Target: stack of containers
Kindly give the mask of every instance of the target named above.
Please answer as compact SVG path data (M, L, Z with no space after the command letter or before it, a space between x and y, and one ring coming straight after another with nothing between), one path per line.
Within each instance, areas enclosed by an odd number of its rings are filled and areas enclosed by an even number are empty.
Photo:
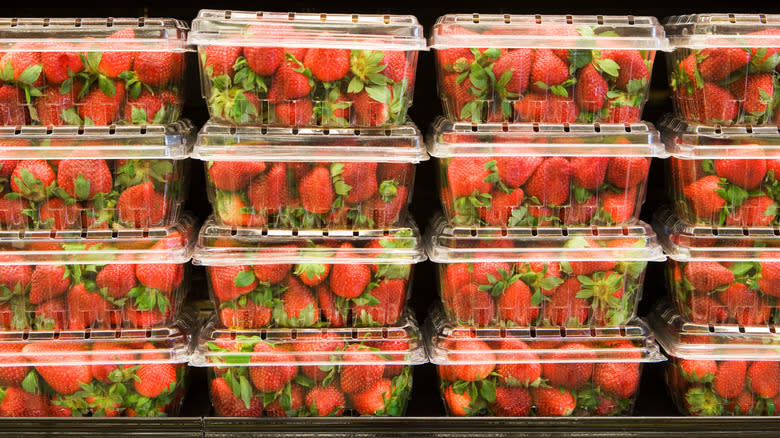
M0 262L0 372L0 416L177 416L186 387L186 364L189 354L188 326L178 317L188 286L188 266L195 240L195 220L181 212L187 188L187 161L195 135L189 122L180 120L187 26L172 19L93 19L0 19L0 169Z
M667 375L669 391L681 412L690 415L776 415L777 388L767 387L763 383L776 381L780 375L771 345L778 342L771 328L776 324L780 279L774 274L780 260L777 237L778 216L776 166L780 154L776 115L778 98L775 89L780 46L780 16L757 14L703 14L669 17L664 24L674 49L668 58L671 89L675 111L661 122L663 140L669 155L667 174L672 210L659 212L655 220L669 259L666 269L671 308L658 310L657 325L667 332L661 338L664 348L672 356Z
M201 230L193 263L205 266L215 310L214 319L203 328L192 365L209 367L209 386L215 414L221 416L258 416L403 415L412 385L411 366L425 361L419 331L406 308L414 264L425 259L419 231L407 212L413 189L415 164L428 158L418 129L405 118L412 97L418 51L426 49L421 27L413 16L346 15L219 11L203 10L194 21L190 42L198 47L203 94L212 117L199 133L194 156L204 162L208 194L214 213Z
M667 48L662 28L653 17L475 15L440 16L430 42L436 53L439 92L446 117L435 121L428 141L429 153L437 159L444 216L433 221L426 240L427 256L438 264L442 313L432 316L426 335L430 360L439 366L442 397L450 415L546 416L585 415L630 415L638 389L642 363L662 360L649 330L635 315L647 262L665 259L653 230L637 218L644 201L651 158L664 155L659 136L651 124L640 121L656 51Z

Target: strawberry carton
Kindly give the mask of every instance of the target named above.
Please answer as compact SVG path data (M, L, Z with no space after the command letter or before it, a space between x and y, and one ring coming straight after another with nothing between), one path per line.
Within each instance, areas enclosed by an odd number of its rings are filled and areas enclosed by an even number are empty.
M434 123L427 143L429 154L437 159L442 203L448 220L455 225L472 227L487 226L608 225L636 223L644 201L651 158L663 155L663 146L654 127L646 122L627 125L583 125L493 124L475 125L438 118Z
M189 336L179 327L138 330L133 329L41 332L5 331L0 336L0 416L5 417L147 417L178 416L187 386L187 364L190 354Z
M317 230L301 230L238 228L220 226L210 219L202 227L192 264L205 266L215 310L223 327L238 329L254 329L268 327L304 327L387 326L397 324L402 318L411 284L413 265L426 259L415 224L381 230Z
M412 102L418 51L427 49L421 26L415 17L408 15L384 15L255 12L201 10L192 23L189 43L198 47L202 92L212 117L234 124L263 124L293 126L317 125L338 127L349 126L373 127L405 124L407 111Z
M75 330L121 328L147 328L164 326L174 321L188 289L188 267L195 241L195 220L186 214L177 225L168 228L53 232L49 231L5 232L0 235L0 330Z
M659 342L670 359L665 368L665 378L668 391L680 413L693 416L777 416L780 406L780 339L773 325L747 327L731 324L699 324L688 322L673 309L660 306L652 315L650 322Z
M187 25L182 21L166 18L144 18L0 18L0 102L0 126L40 125L53 126L67 125L164 124L175 122L180 116L184 98L184 87Z
M668 116L661 121L662 139L666 145L667 153L671 156L666 163L669 194L676 214L690 224L702 225L758 227L780 225L780 213L776 199L780 197L780 135L776 126L768 127L726 127L699 125Z
M267 329L259 331L237 331L216 329L213 324L205 327L190 364L199 367L208 367L209 385L214 414L221 417L281 417L362 415L373 416L403 416L412 390L412 366L427 362L422 342L413 321L409 319L397 327L346 329Z
M665 252L669 258L666 265L667 286L672 304L679 314L688 321L700 324L715 324L728 323L748 326L780 323L778 299L780 295L780 277L775 278L775 272L780 272L780 240L776 228L764 227L760 228L693 226L687 224L667 211L661 211L656 215L655 222Z
M544 416L600 416L631 415L638 393L643 363L665 361L643 320L636 319L623 326L576 329L572 328L462 328L452 324L439 312L430 318L426 337L429 360L436 365L441 382L440 391L449 416L490 416L513 417Z
M686 120L707 125L730 125L734 124L763 125L775 125L779 122L777 109L780 97L776 87L780 57L780 15L756 14L696 14L667 17L663 24L674 50L667 55L670 87L676 115Z
M327 228L332 227L383 228L405 223L413 189L415 164L428 158L419 130L412 124L385 129L309 128L270 127L259 129L252 127L234 127L211 120L203 127L198 137L193 156L205 163L208 196L218 223L231 226L286 228Z
M428 257L438 265L441 301L447 318L464 326L553 326L560 327L615 326L627 323L636 315L636 307L641 297L644 275L648 261L661 261L665 259L652 228L642 222L634 226L565 228L560 227L471 229L452 227L440 217L432 224L425 242Z
M174 225L179 216L187 194L188 160L194 141L194 128L190 122L184 120L168 125L93 127L59 127L27 126L19 128L0 127L0 230L66 230L164 227Z
M668 43L663 30L655 17L624 16L465 14L449 14L438 18L430 38L430 46L435 49L439 93L446 117L452 120L478 122L631 123L640 121L644 104L647 98L656 50L667 50Z

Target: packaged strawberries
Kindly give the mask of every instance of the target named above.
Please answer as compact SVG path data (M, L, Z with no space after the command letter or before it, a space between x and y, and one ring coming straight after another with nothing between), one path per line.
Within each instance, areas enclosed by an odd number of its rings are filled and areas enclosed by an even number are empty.
M438 18L430 38L430 46L435 49L439 93L446 117L451 120L477 122L503 122L510 121L561 123L632 123L640 121L644 104L647 99L655 52L667 49L668 43L656 17L622 16L467 14L449 14Z
M268 127L261 129L250 127L234 127L211 120L204 126L198 136L193 156L205 163L207 191L218 223L230 226L241 226L279 228L385 228L405 223L414 184L415 164L428 158L419 130L412 123L387 129L315 128Z
M414 264L426 260L415 223L408 222L406 226L377 230L332 229L328 230L314 229L305 230L240 228L220 226L210 219L202 227L192 264L205 266L214 306L222 327L237 329L254 329L268 327L309 327L388 326L397 324L405 313L407 296L410 289Z
M415 17L407 15L336 14L256 12L201 10L193 21L189 44L197 45L202 89L211 117L233 124L265 124L291 126L317 125L338 127L349 126L373 127L405 124L407 111L412 102L418 51L427 50L422 28Z
M182 21L166 18L144 18L0 18L0 126L40 125L53 126L67 125L164 124L175 122L181 114L184 87L187 25Z
M0 338L0 417L149 417L178 416L188 383L189 338L184 328L177 326L147 330L78 330L58 332L3 332Z
M436 365L441 382L441 397L450 416L489 416L512 417L545 416L602 416L631 415L638 393L643 363L665 361L643 320L635 319L620 327L596 327L583 329L537 328L459 328L438 313L434 313L428 321L429 331L426 335L430 361Z
M428 153L437 159L442 203L448 220L458 226L474 227L489 226L615 225L636 223L645 197L649 170L652 156L664 156L663 145L655 128L646 122L627 125L563 124L540 125L529 123L475 125L438 118L433 124L428 142Z
M166 228L80 231L4 233L0 236L0 330L69 330L160 327L171 324L175 319L188 289L188 267L195 241L195 220L186 214L177 225Z
M194 142L194 128L188 120L166 125L98 127L57 127L27 126L19 128L0 127L0 230L63 230L143 228L172 226L176 223L186 198L189 173L188 159Z
M215 329L213 323L204 328L190 364L197 367L208 367L209 388L215 416L224 417L316 417L352 415L377 416L403 416L412 390L412 366L427 362L419 332L412 320L406 320L397 327L346 329L267 329L259 331L236 331Z
M780 15L758 14L708 14L677 15L664 19L664 27L674 50L667 55L669 82L677 116L688 121L710 125L746 124L751 125L775 125L779 122L777 107L780 100L776 85L780 66Z
M455 323L465 326L522 326L555 326L559 327L616 326L626 323L634 317L642 291L644 275L648 261L663 261L665 257L652 229L643 222L633 226L611 227L561 227L469 229L453 227L440 217L431 224L426 241L426 251L430 260L438 264L441 300L447 317Z
M773 326L764 325L746 328L730 324L699 324L688 322L675 311L661 303L650 317L653 331L664 350L670 358L665 368L665 378L668 391L680 413L693 416L777 416L780 405L780 339Z

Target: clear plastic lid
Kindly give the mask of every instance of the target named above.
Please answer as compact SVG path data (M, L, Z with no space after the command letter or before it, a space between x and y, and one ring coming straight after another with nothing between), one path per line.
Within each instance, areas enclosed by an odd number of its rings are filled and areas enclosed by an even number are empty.
M478 328L459 326L447 320L443 313L437 308L426 323L424 335L426 339L429 361L437 365L476 364L481 363L527 363L529 359L517 351L534 352L533 362L658 362L667 360L660 352L652 334L643 320L637 318L622 326L604 327L570 328L558 327ZM461 339L478 339L490 345L493 355L484 355L485 351L482 347L471 351L461 345L455 350L453 341ZM503 340L521 340L528 346L528 350L506 349ZM580 343L584 348L562 355L557 347L566 343Z
M377 363L371 360L378 354L386 365L417 365L426 363L427 359L419 331L413 318L408 316L394 327L265 329L253 330L230 330L218 328L214 318L202 329L197 346L190 361L191 366L205 367L222 366L262 366L270 363L275 366L284 365L326 366L341 365L369 365ZM262 342L278 347L272 351L255 351L255 345ZM335 349L323 351L315 347L307 347L321 344L325 338ZM356 344L362 344L371 348L345 350ZM294 354L280 354L280 350L294 352ZM406 348L398 348L403 341L407 343Z
M189 28L184 21L167 18L52 18L0 18L0 51L46 51L59 52L63 50L62 44L77 44L79 51L122 51L143 52L150 51L181 52L190 51L186 46L187 32ZM133 29L133 35L116 33L125 29Z
M248 46L317 47L378 50L427 50L422 27L413 15L390 15L313 13L213 10L201 10L192 23L192 30L188 42L192 45L215 45Z
M419 229L412 220L408 218L406 226L383 229L285 229L239 228L220 225L211 216L201 229L193 259L193 265L220 266L242 264L276 264L323 263L362 263L407 264L418 263L427 259L423 250ZM339 248L340 243L351 243L352 248ZM290 251L290 244L298 247L296 251Z
M135 125L97 126L64 126L52 127L42 126L0 127L0 159L52 159L184 159L190 156L195 138L195 128L189 120L181 120L172 124L139 126Z
M672 157L686 159L707 159L728 157L734 159L766 158L780 155L780 126L732 126L706 125L687 122L668 114L660 121L661 138L665 145L666 151Z
M595 260L644 261L664 261L665 257L654 233L650 226L642 222L632 225L616 226L562 227L477 228L473 229L452 227L443 217L439 216L433 220L425 242L427 256L436 263L479 262L502 261L548 261Z
M433 33L430 38L430 48L443 49L454 47L527 48L609 49L668 50L668 42L664 35L664 30L655 17L647 16L569 15L520 15L498 14L448 14L438 18L433 28Z
M693 261L713 261L756 262L759 257L764 261L780 261L780 228L774 227L753 227L690 225L678 217L669 209L661 209L653 216L653 226L658 234L660 241L665 253L673 260L682 262Z
M780 361L780 328L773 325L755 326L742 326L734 324L721 324L713 325L689 323L667 304L661 301L649 317L649 321L658 341L666 353L677 358L705 360L771 360Z
M0 265L41 265L84 264L88 265L114 263L121 256L121 263L131 264L142 263L158 263L179 264L189 262L195 245L196 221L191 215L185 214L176 225L165 228L101 230L103 229L62 231L49 230L33 231L0 231Z
M280 127L248 127L234 126L213 121L208 121L198 134L193 157L205 161L237 161L246 160L314 162L337 161L364 162L400 162L417 163L428 159L419 129L412 123L390 128L302 128Z
M663 19L663 25L673 48L684 48L701 49L717 47L780 47L780 14L745 14L723 13L708 13L706 14L696 14L672 16Z
M652 124L645 122L615 125L595 124L549 124L527 123L499 124L501 123L474 124L466 122L454 122L439 116L433 123L427 141L429 155L439 158L458 156L627 156L666 157L663 144L657 131Z

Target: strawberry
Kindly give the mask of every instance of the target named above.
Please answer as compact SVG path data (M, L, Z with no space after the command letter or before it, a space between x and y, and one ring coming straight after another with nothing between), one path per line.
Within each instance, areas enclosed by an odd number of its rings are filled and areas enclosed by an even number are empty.
M539 310L539 306L533 304L533 294L526 284L526 283L518 279L508 286L500 296L496 299L496 305L499 319L503 322L512 322L520 326L529 326L536 320Z
M572 98L568 98L555 95L542 95L530 92L515 102L515 111L520 121L530 122L553 123L571 123L575 121L579 113L579 108Z
M399 339L385 339L378 341L369 341L365 342L366 345L374 348L378 348L385 352L394 351L398 351L400 354L383 354L389 360L402 362L406 360L404 358L410 347L409 339L401 338ZM384 377L392 378L401 374L408 368L408 365L400 364L386 364L385 366Z
M456 118L461 118L462 110L467 103L475 100L475 96L470 91L473 87L469 78L467 76L463 81L458 82L459 74L451 74L443 77L441 84L443 99L446 113L454 114Z
M154 93L149 92L147 89L143 89L137 98L128 98L124 107L124 113L125 121L135 124L162 124L175 118L177 109L179 107L178 96L169 90L164 90Z
M455 291L452 301L452 311L457 319L470 325L485 326L489 324L494 318L495 313L494 308L494 302L489 292L480 289L476 284L470 283Z
M85 121L85 124L100 125L109 125L118 120L119 112L125 97L125 86L123 82L113 82L114 91L113 95L106 95L101 88L96 88L91 91L81 99L77 106L79 116Z
M258 285L257 280L251 267L243 265L235 265L233 266L210 266L207 268L213 292L220 302L230 301L255 289Z
M524 49L520 48L512 51L500 57L493 66L493 72L498 80L505 74L510 71L510 80L504 85L507 92L519 94L524 93L527 87L534 58L534 51L531 49Z
M537 49L535 53L530 73L530 79L533 91L539 93L546 94L551 87L556 85L560 85L569 78L569 70L565 63L559 58L549 49Z
M739 110L739 105L732 94L727 90L711 82L705 82L703 88L697 88L694 92L695 118L700 121L708 123L730 123L737 117Z
M601 57L611 59L619 65L618 76L615 83L616 87L622 90L628 90L628 85L631 80L645 80L645 86L649 86L650 73L639 50L601 50ZM652 61L653 54L650 58Z
M604 105L609 86L606 80L596 69L591 62L579 71L576 86L574 92L574 98L581 110L586 111L599 111Z
M342 416L346 403L343 393L334 385L331 385L326 387L316 386L310 390L306 397L305 404L313 415L322 417L327 416Z
M121 73L131 69L136 52L124 51L104 51L101 56L98 68L98 72L110 78L118 78ZM107 37L109 39L115 39L126 40L135 38L135 34L133 28L125 28ZM124 42L122 43L107 43L107 47L126 48L129 44Z
M353 344L345 349L343 361L346 363L361 363L358 365L343 365L340 377L340 385L345 394L354 394L366 391L372 387L376 382L382 378L385 366L384 361L379 355L372 353L372 348L359 344Z
M639 387L640 375L639 364L631 362L616 363L612 362L595 364L593 371L593 384L600 387L601 391L605 392L614 396L619 399L625 399L633 396Z
M228 161L216 161L211 163L208 169L208 175L215 187L220 190L231 191L237 191L245 189L253 178L264 172L266 168L266 164L261 161L238 162Z
M758 283L762 292L775 297L780 297L780 262L766 261L760 261L761 271L761 278L758 279ZM772 257L768 253L766 257Z
M608 101L607 109L609 109L609 113L606 117L602 116L600 121L603 123L632 123L639 122L641 118L641 108L637 106L625 105L618 103L618 101L613 99Z
M576 400L572 393L565 389L561 388L540 387L532 389L532 395L535 402L537 416L568 416L572 414L576 406Z
M767 196L753 196L748 198L726 217L726 225L749 226L769 226L777 216L778 206L772 199Z
M464 391L461 393L456 392L453 385L449 385L444 392L444 399L450 414L456 416L466 416L471 414L472 410L472 405L471 407L472 400L468 391Z
M14 387L9 387L3 393L2 403L0 401L0 416L5 417L43 417L50 416L50 411L51 407L48 397L38 394L31 394L20 388Z
M728 399L737 397L742 391L745 384L745 380L747 368L747 363L744 361L731 360L720 362L712 384L714 391L724 398Z
M298 264L295 268L294 272L305 285L310 286L316 286L323 282L328 276L330 272L331 266L330 264Z
M336 81L344 77L350 71L350 51L347 49L335 49L319 48L313 47L308 50L303 60L304 66L309 69L316 78L323 82L331 82Z
M496 366L496 357L489 345L482 340L470 338L448 338L446 344L450 351L451 358L455 365L445 365L438 367L443 380L461 380L471 382L481 380L487 378L494 370ZM470 363L476 361L477 363Z
M252 266L252 268L258 281L271 284L275 284L280 282L285 278L292 268L293 264L273 263L271 264L257 264ZM298 252L298 248L293 245L283 245L279 246L269 246L268 248L279 254L280 256L284 255L294 257Z
M636 187L632 187L621 193L604 192L601 197L602 207L603 211L608 214L611 219L610 223L614 224L618 224L631 222L635 216L636 210L636 201L637 191Z
M149 363L143 365L136 371L136 375L134 379L134 388L140 395L150 398L156 398L167 392L172 392L176 387L178 383L176 369L174 365L169 363ZM155 349L157 348L148 343L143 349Z
M86 354L82 354L85 350L81 344L66 342L48 342L40 342L28 343L23 347L22 352L28 360L38 363L52 363L52 365L36 365L35 368L38 373L55 392L64 395L72 394L81 389L80 384L89 384L93 379L90 365L83 365L89 362L89 358ZM67 364L70 362L77 362L83 364Z
M709 292L721 286L729 284L734 282L734 274L725 267L717 262L694 261L686 264L683 270L685 276L688 280L695 290L702 292Z
M303 407L305 392L303 386L296 384L291 384L290 391L289 400L282 401L282 398L287 396L283 394L279 396L272 402L265 406L265 414L269 417L280 417L295 416Z
M705 294L697 294L692 294L688 307L690 310L689 320L695 323L705 324L726 322L729 317L729 313L723 305L715 299Z
M0 86L0 123L4 126L24 125L29 123L29 116L25 102L25 96L21 89L11 85L8 84Z
M729 150L726 155L730 158L721 158L713 160L715 171L719 177L723 178L748 190L752 190L758 188L767 171L766 161L762 159L748 159L742 158L748 156L762 156L763 152L758 149L740 149L738 150Z
M274 319L279 326L286 327L309 327L315 325L319 320L319 309L317 306L316 300L311 291L306 287L294 275L287 278L287 289L279 296L280 305L275 308L273 313Z
M105 288L108 295L114 298L124 298L136 284L136 268L134 264L112 263L107 265L97 274L96 282L97 287L101 289ZM130 261L134 259L134 255L126 255L118 257L117 262L126 261Z
M18 359L12 356L5 356L9 359L0 358L0 363L4 365L0 368L0 386L21 386L30 369L28 366L5 366L2 362L14 363L12 362L18 362ZM0 344L0 352L6 354L12 354L21 356L22 350L25 344L21 343L16 343L4 342Z
M506 193L502 191L497 191L492 197L490 208L482 208L479 212L482 219L489 225L506 225L509 223L513 210L521 206L524 195L522 189L516 189L510 193Z
M689 199L692 210L696 217L712 220L711 218L715 218L720 210L725 204L726 200L717 193L721 189L719 176L714 175L710 175L696 181L683 188L683 194Z
M351 187L345 199L349 203L357 203L368 200L376 193L378 187L376 175L377 163L343 163L341 176L344 182Z
M315 333L299 337L294 346L295 351L301 353L295 356L299 362L328 362L330 355L334 352L343 350L344 342L338 333ZM301 369L304 374L316 382L320 382L330 374L334 367L326 366L306 366L302 365Z
M79 228L79 224L82 216L81 207L78 203L66 204L66 202L59 198L49 198L41 205L38 213L40 221L41 228L61 229L66 229Z
M473 157L452 157L447 167L447 180L450 191L453 197L469 196L475 193L489 193L491 188L492 184L484 180L490 175L490 171L486 167L488 163L488 159Z
M220 311L220 319L223 325L231 329L241 329L263 327L268 326L272 319L272 308L257 304L252 299L248 299L245 306L239 309L228 306L223 307Z
M491 403L490 407L496 416L507 417L524 417L530 415L531 409L533 403L531 394L527 388L523 387L506 387L500 386L496 388L496 395L495 402Z
M84 70L84 66L77 52L73 51L76 47L69 44L58 44L58 51L49 51L40 53L40 57L44 75L48 85L59 85L67 79L73 74L79 73ZM55 86L49 90L56 90Z
M29 79L24 81L26 84L42 85L42 77L39 70L37 76L30 78L22 78L22 76L29 68L32 73L35 68L41 64L41 53L38 51L32 51L30 47L23 47L18 45L14 48L20 50L8 51L0 57L0 71L12 71L13 81L20 81L20 78ZM30 74L29 72L25 76Z
M23 160L18 162L11 177L11 189L15 192L20 194L25 198L35 201L40 201L46 198L46 189L52 186L55 181L56 177L55 173L46 161L40 160Z
M650 164L650 159L646 157L612 157L609 162L606 174L607 181L616 186L625 189L633 187L646 180L648 175Z
M288 54L286 58L280 65L274 75L272 84L267 97L270 103L276 104L286 101L299 99L307 95L311 90L310 80L306 75L296 70L301 70L300 58L297 59L293 54Z
M378 380L370 387L365 391L353 394L350 397L354 409L361 415L375 415L385 410L387 406L392 400L393 386L389 378L383 378Z
M747 81L745 85L744 101L742 103L743 110L749 113L763 113L771 102L774 96L774 82L771 74L756 74L747 76Z
M374 99L365 90L352 96L352 106L356 119L356 123L361 126L367 126L371 127L385 125L390 118L390 110L387 102L381 102ZM392 99L392 88L388 87L387 95L389 96L388 101Z
M679 365L683 377L687 380L692 382L701 383L712 382L717 372L717 363L713 360L698 359L694 360L684 359L678 359Z
M759 292L748 288L748 286L742 283L734 283L718 294L719 301L724 304L733 318L741 325L752 325L763 324L769 319L771 310L760 298Z
M269 214L278 213L286 204L288 200L287 173L285 163L274 163L266 173L252 180L249 186L248 193L248 198L252 206L256 212Z
M120 221L134 227L140 227L157 225L161 223L167 210L166 201L165 197L154 190L154 184L150 181L134 186L130 187L120 194L116 207Z
M204 67L207 71L211 70L212 74L212 78L223 75L226 75L232 78L234 74L233 66L242 52L242 47L217 45L210 45L205 47L204 52L205 58Z
M607 157L574 157L570 160L572 172L572 182L577 186L590 190L596 190L603 182L611 159Z
M288 125L297 126L311 124L314 116L313 107L313 102L309 99L300 99L292 101L277 103L274 108L274 112L276 117L276 123L284 125Z
M331 181L331 174L327 167L321 166L317 166L311 170L300 180L298 189L303 207L309 212L317 214L322 214L330 211L335 195Z
M380 73L382 74L394 82L401 82L404 78L408 78L410 85L414 80L414 69L407 62L407 52L401 51L384 51L383 57L378 65L384 65L385 69ZM416 59L411 60L416 61Z
M112 342L95 342L91 348L94 351L100 351L102 354L96 354L92 356L93 362L91 369L94 378L99 381L105 383L113 383L111 379L111 373L117 370L124 371L128 367L118 364L135 361L138 356L134 353L128 353L131 349L129 346Z
M562 205L569 199L571 167L569 162L566 158L560 157L549 157L540 165L528 181L526 185L526 195L536 197L541 204L548 205Z
M269 76L274 74L285 58L285 50L280 47L252 47L248 46L243 48L243 53L246 58L250 69L261 76ZM259 35L269 33L257 26L251 25L247 30L247 34L252 35Z
M750 62L750 52L741 47L719 47L715 48L702 49L701 56L705 58L700 62L698 68L704 81L719 81L727 77L730 73L743 67Z
M61 188L70 196L78 200L86 200L91 199L98 194L106 194L110 193L113 186L113 180L112 175L105 160L85 159L81 160L61 160L58 166L57 184Z
M7 256L3 259L5 263L0 266L0 287L4 287L13 292L17 290L22 293L31 282L33 273L32 265L12 264L9 263L15 263L24 262L23 258L19 256Z
M591 362L587 362L587 359L595 359L597 354L591 351L584 344L578 343L569 343L557 349L555 353L551 354L551 360L557 360L560 362L551 362L543 364L542 369L542 376L548 380L551 386L561 386L570 389L577 389L581 387L590 380L594 370L594 364ZM571 363L572 360L578 360L578 362Z
M262 392L275 392L280 390L298 374L298 369L296 365L272 365L270 364L281 362L289 362L294 360L292 354L281 348L261 341L254 345L254 350L255 354L250 361L256 363L262 363L262 365L248 367L250 378L254 386Z
M748 370L747 375L750 387L755 394L761 397L768 398L775 398L780 392L780 364L776 361L756 361L751 364Z
M32 304L40 304L48 300L62 295L67 291L70 284L70 278L66 267L59 265L37 265L32 274L30 283L31 285L28 298Z
M321 284L316 289L318 302L324 317L331 327L345 327L345 305L340 303L345 299L339 298L332 293L326 284Z
M756 405L756 399L754 395L748 391L742 391L737 398L728 403L725 408L725 411L737 415L751 415Z
M558 288L552 295L550 301L545 303L543 309L543 317L555 325L563 326L576 325L581 325L587 320L590 308L588 301L577 296L582 287L579 281L576 277L569 277Z
M85 288L84 284L75 284L69 290L67 296L67 301L69 321L69 328L73 330L82 330L89 327L96 322L105 322L105 318L112 305L96 292L91 292Z
M372 305L355 305L352 310L354 316L359 320L374 323L366 325L377 325L385 326L393 324L400 318L404 308L406 291L406 281L399 279L381 280L376 287L367 292L372 296L380 303Z
M63 299L53 299L36 306L35 311L35 320L34 329L43 330L61 330L67 328L67 310ZM10 324L5 325L10 327Z
M29 202L22 199L9 200L9 199L0 198L0 223L12 227L22 227L26 226L30 218L24 211L29 208Z
M35 106L38 120L42 125L55 126L59 126L67 124L62 115L69 110L74 110L75 104L74 94L78 95L78 92L61 94L57 87L53 87L47 89L42 96L35 99Z
M524 184L530 177L541 163L543 162L544 158L537 155L532 156L496 157L496 165L500 179L508 188L518 188Z
M508 353L498 352L495 353L499 362L496 366L495 371L499 376L499 384L507 386L522 386L527 387L535 383L541 376L542 370L542 366L537 356L529 347L526 343L519 339L505 338L499 343L498 350L507 352Z
M371 272L369 267L364 264L355 264L335 263L331 270L330 284L331 290L334 294L346 298L356 298L363 294L371 279ZM352 247L350 243L344 243L339 247L341 251L337 254L336 258L342 258L352 256L346 250Z
M167 84L173 79L179 79L174 76L174 72L177 68L177 63L181 62L180 55L171 51L144 51L135 53L133 69L139 81L151 87L159 87Z

